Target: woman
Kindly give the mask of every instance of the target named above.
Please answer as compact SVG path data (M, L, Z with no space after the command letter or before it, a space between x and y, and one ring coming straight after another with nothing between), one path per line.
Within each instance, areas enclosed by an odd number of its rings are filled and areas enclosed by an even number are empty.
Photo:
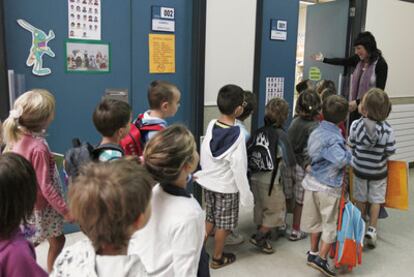
M361 32L354 41L355 55L348 58L324 58L322 53L315 54L311 56L312 59L329 64L336 65L350 66L355 67L351 85L349 109L351 113L349 123L350 124L361 116L358 112L358 106L363 96L370 88L377 87L384 90L386 83L388 70L388 66L385 60L382 56L382 52L377 47L375 37L369 32Z

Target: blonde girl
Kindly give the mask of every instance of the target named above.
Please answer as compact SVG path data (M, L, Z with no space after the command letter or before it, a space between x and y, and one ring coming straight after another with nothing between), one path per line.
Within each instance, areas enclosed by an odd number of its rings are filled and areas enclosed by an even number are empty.
M190 131L183 126L173 125L159 132L149 140L144 151L144 166L158 183L153 189L152 206L152 215L146 227L142 230L135 233L130 243L129 250L131 254L138 254L149 274L155 274L159 276L197 276L204 237L204 214L198 202L186 189L188 177L197 167L199 159L194 139Z
M63 234L63 218L69 219L67 207L63 197L55 162L45 139L45 131L54 118L55 104L55 100L52 94L46 90L40 89L34 89L23 94L16 100L9 116L3 124L3 129L6 146L6 150L20 154L24 157L32 164L35 169L38 187L36 201L33 213L24 229L26 237L36 246L45 240L49 241L49 249L47 263L49 273L52 268L54 261L63 248L65 242L65 238Z

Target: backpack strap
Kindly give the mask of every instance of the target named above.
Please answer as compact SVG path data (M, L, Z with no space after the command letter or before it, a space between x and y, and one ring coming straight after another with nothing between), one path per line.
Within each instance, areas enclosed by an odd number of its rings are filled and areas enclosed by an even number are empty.
M272 172L271 181L268 193L268 196L271 196L271 193L273 189L275 180L277 173L280 161L281 161L281 158L277 158L275 162L273 171ZM277 156L277 153L276 154Z
M125 155L124 151L121 146L116 144L109 143L107 144L103 144L99 145L93 149L92 154L93 160L97 160L102 152L106 150L112 150L120 152L122 155L123 156Z

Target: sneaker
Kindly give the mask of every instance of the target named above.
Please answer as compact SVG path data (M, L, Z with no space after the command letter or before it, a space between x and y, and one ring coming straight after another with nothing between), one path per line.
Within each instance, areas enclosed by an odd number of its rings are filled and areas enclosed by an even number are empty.
M295 230L293 229L291 233L291 234L288 239L291 241L296 241L301 240L307 237L307 234L301 231Z
M307 253L307 263L309 266L311 262L312 263L313 261L318 255L311 254L309 250Z
M327 260L323 260L320 256L316 256L313 261L309 263L309 267L310 266L319 271L325 275L331 277L335 277L336 275L335 271L330 267Z
M244 237L240 234L239 234L237 230L233 230L226 238L225 241L225 245L238 245L244 242Z
M273 234L275 234L271 237L276 240L281 237L285 237L287 234L287 225L286 225L279 227L275 228Z
M263 237L263 235L259 237L257 234L253 234L250 240L251 243L257 247L263 252L267 254L271 254L274 253L274 250L269 240L265 234Z
M374 227L370 226L369 226L365 235L365 238L367 246L372 249L376 247L377 235L376 229Z

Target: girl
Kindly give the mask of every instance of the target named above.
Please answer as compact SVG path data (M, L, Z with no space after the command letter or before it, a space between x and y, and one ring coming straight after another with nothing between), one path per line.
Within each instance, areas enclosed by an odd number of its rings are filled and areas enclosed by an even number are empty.
M200 257L203 245L204 235L204 220L205 216L199 204L195 199L186 189L189 175L196 169L199 160L194 139L189 130L182 126L174 125L159 132L148 142L144 151L144 165L153 177L159 184L153 188L152 209L152 215L145 229L134 234L129 247L130 254L138 254L150 275L155 274L159 276L196 276L199 266Z
M293 120L288 130L288 137L294 151L297 164L296 167L296 173L294 179L294 187L295 207L293 213L293 218L292 231L289 240L296 241L305 238L306 234L300 231L300 224L304 195L304 190L302 186L302 181L305 175L306 168L310 165L310 159L307 152L307 143L310 133L320 124L318 124L321 108L321 100L318 94L313 90L307 90L300 94L296 103L295 111L297 116Z
M46 277L47 274L36 262L35 252L32 245L25 239L19 228L20 223L25 220L31 215L36 199L36 176L32 166L24 157L13 153L7 153L0 156L0 276L17 277L23 276Z
M32 165L36 173L38 187L35 207L32 215L25 226L26 232L26 237L36 246L47 239L49 242L49 248L47 264L49 273L51 271L54 261L63 248L65 242L65 238L63 234L63 217L69 219L68 213L65 201L62 195L62 188L59 182L59 177L55 163L51 152L45 139L45 131L54 118L55 100L51 93L45 90L37 89L25 93L16 100L14 107L4 124L4 133L7 151L11 151L19 154L26 158Z

